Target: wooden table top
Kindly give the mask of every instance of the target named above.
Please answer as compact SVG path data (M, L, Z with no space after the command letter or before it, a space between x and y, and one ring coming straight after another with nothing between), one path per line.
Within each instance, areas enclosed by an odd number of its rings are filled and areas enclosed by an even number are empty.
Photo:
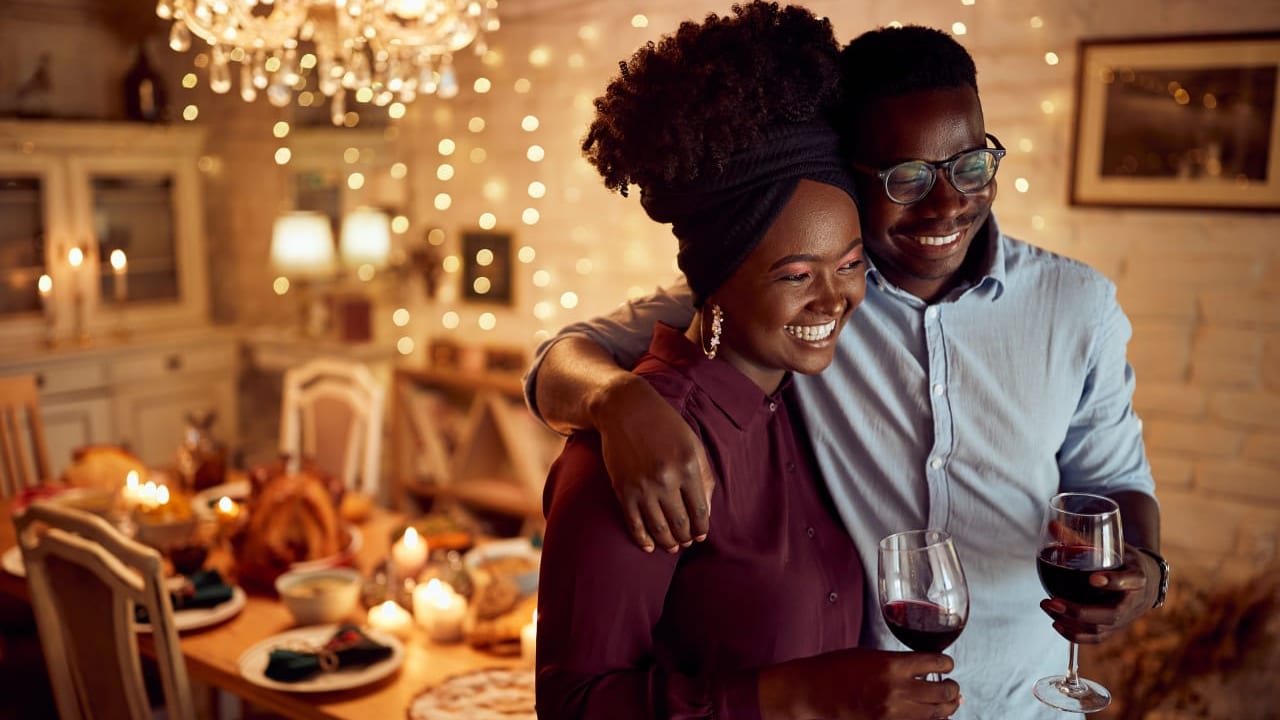
M243 651L266 638L295 627L287 609L274 597L249 595L244 611L225 623L210 628L182 633L180 642L190 677L234 694L268 710L299 720L399 720L405 717L410 703L419 693L455 675L490 667L513 667L520 664L519 658L503 658L478 652L464 645L439 645L431 643L417 627L405 642L405 661L398 672L378 683L350 690L328 693L289 693L257 686L240 677L236 663ZM365 573L389 554L391 532L403 521L401 516L383 511L377 511L361 526L363 541L357 565ZM0 553L17 544L8 499L0 500ZM30 601L25 580L0 570L0 593ZM146 655L153 652L149 635L139 635L139 646ZM351 619L363 621L364 609Z

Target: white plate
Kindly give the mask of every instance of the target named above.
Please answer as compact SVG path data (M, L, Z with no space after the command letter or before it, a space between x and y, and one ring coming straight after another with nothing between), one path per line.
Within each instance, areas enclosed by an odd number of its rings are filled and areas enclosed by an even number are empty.
M174 611L175 629L180 632L209 627L223 622L237 615L244 607L246 603L246 593L238 586L233 588L232 598L218 605L207 608L194 608ZM141 633L151 633L151 627L149 623L136 623L136 630Z
M213 506L221 497L226 496L237 502L244 502L250 495L250 483L246 479L222 484L210 487L192 496L191 504L193 512L200 520L211 521L217 519Z
M0 557L0 567L11 574L20 577L26 577L25 567L20 547L15 546L5 551Z
M270 689L301 693L326 692L350 689L376 682L395 672L403 662L405 653L403 644L395 637L372 628L362 628L363 632L374 641L392 647L392 655L385 660L360 668L319 673L311 678L293 683L281 683L266 677L265 672L271 651L284 645L301 642L318 646L330 640L341 625L331 624L300 628L275 635L252 646L239 657L238 666L241 676L253 684Z

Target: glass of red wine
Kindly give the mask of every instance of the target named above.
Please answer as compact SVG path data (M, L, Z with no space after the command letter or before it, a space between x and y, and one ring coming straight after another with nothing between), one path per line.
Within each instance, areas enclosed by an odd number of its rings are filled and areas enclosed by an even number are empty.
M934 529L904 531L885 537L879 543L878 585L881 610L887 625L897 639L912 650L924 652L942 652L956 640L966 624L969 611L969 594L962 566L949 533ZM929 680L940 680L939 674L931 673Z
M1123 537L1119 506L1110 498L1082 493L1063 493L1053 497L1049 502L1042 531L1037 567L1043 587L1051 597L1085 605L1105 605L1117 603L1124 594L1119 591L1100 589L1091 585L1089 579L1093 572L1117 568L1122 564L1124 552ZM1033 687L1034 695L1043 703L1067 712L1088 713L1102 710L1110 704L1111 696L1106 687L1078 675L1078 645L1071 641L1067 674L1041 678Z

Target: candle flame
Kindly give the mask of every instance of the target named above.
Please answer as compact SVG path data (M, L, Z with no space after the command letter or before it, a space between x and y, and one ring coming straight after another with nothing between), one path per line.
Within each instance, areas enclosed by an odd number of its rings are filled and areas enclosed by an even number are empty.
M160 485L156 491L156 499L158 504L163 505L167 504L170 499L170 492L167 486Z
M389 619L393 619L396 617L398 606L394 601L389 600L382 603L378 606L378 613L384 618Z
M68 262L73 268L77 268L81 266L85 258L84 251L78 247L72 247L68 252Z
M228 496L222 496L217 503L217 508L219 512L227 514L231 513L234 507L233 502Z
M38 280L37 287L41 295L48 295L52 290L53 285L52 278L46 274L42 274Z
M130 470L127 475L125 486L130 490L136 490L139 486L139 476L137 470Z
M420 540L419 534L414 527L410 526L404 532L402 540L407 547L415 547L419 544Z
M127 265L127 257L123 250L119 249L114 249L110 255L110 263L113 269L118 272L124 270Z

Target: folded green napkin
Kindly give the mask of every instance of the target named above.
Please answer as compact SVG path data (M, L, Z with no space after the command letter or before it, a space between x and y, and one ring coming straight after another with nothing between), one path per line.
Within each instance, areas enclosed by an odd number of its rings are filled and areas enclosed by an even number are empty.
M204 570L188 576L182 586L169 594L174 611L190 609L215 607L231 599L233 594L233 587L227 584L217 570ZM139 623L149 623L149 617L146 608L140 605L135 607L135 620Z
M296 649L276 648L271 651L265 674L271 680L286 683L301 681L323 671L330 672L338 670L367 666L390 657L393 651L391 647L375 642L354 625L344 625L339 627L332 638L322 646L311 652Z

